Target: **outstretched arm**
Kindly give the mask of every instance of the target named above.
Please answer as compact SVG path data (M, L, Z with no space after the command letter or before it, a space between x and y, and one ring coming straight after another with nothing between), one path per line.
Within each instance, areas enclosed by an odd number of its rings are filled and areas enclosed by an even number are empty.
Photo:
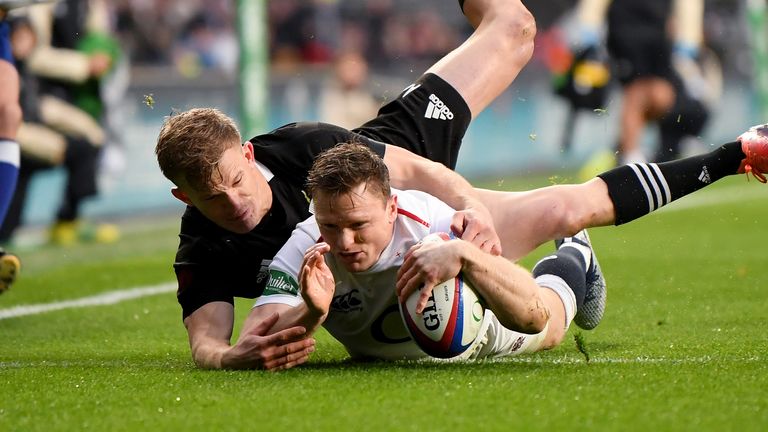
M314 340L306 337L306 330L301 327L295 327L276 332L269 333L279 316L274 314L244 327L241 336L235 345L230 345L234 319L234 307L226 302L213 302L205 305L183 320L188 332L193 359L199 367L215 369L253 369L260 368L273 370L289 368L305 362L314 348Z
M389 170L392 184L397 188L421 190L437 197L452 207L458 210L453 219L451 229L464 240L468 241L485 251L497 255L501 254L501 244L489 212L485 205L478 200L475 190L469 182L460 175L441 164L421 157L401 148L387 144L384 160Z

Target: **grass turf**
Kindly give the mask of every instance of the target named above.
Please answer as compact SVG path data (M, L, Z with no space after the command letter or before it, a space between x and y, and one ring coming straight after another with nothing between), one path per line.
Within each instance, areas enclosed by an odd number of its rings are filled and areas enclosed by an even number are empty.
M675 206L625 226L590 230L609 284L609 299L605 319L595 331L587 332L572 328L563 344L551 351L506 360L471 364L381 363L348 363L343 349L324 332L318 334L318 349L309 365L281 373L254 371L206 371L196 369L191 361L178 306L172 293L141 298L112 305L63 310L0 320L0 430L272 430L544 430L765 430L768 426L768 338L765 334L768 266L768 228L762 216L768 211L768 188L733 177L686 200L694 207ZM117 246L81 245L69 249L43 248L23 251L23 278L0 299L0 308L73 299L108 291L173 281L171 264L176 244L176 222L129 232ZM242 322L251 301L238 300L238 322ZM577 333L583 337L589 362L573 342ZM523 262L530 267L549 244ZM523 182L523 187L541 185L542 179ZM505 187L519 187L522 183L507 181Z

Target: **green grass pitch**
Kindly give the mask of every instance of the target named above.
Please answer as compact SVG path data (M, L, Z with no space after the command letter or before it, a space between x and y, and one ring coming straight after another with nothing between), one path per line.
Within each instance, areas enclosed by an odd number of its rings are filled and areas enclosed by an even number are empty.
M593 332L570 330L567 340L555 350L501 361L463 364L387 363L347 363L343 349L324 332L318 334L318 349L308 365L281 373L197 370L192 364L178 305L172 291L107 305L72 308L0 319L0 431L186 431L299 430L366 431L517 430L768 431L768 247L768 187L736 176L643 219L625 226L593 229L591 235L610 288L605 319ZM171 265L176 245L176 219L167 219L145 228L126 228L124 239L115 246L83 245L68 249L46 247L20 251L24 266L21 280L0 299L0 314L18 306L62 302L113 291L173 282ZM242 321L252 301L237 301L238 323ZM577 333L583 338L589 362L573 341ZM550 244L522 262L529 268Z

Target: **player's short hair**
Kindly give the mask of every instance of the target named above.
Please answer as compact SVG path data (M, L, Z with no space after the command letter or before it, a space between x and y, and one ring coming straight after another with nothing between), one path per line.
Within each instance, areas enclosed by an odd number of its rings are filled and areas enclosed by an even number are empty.
M225 151L237 145L242 145L240 134L233 120L219 110L212 108L195 108L166 117L160 131L155 150L159 166L164 176L176 184L183 182L196 189L211 189L214 185L213 175Z
M308 175L307 182L307 188L310 195L315 197L319 192L335 197L348 193L359 185L365 183L368 190L374 190L380 193L385 202L391 194L389 172L382 158L365 145L355 142L348 142L339 144L319 155L316 159Z

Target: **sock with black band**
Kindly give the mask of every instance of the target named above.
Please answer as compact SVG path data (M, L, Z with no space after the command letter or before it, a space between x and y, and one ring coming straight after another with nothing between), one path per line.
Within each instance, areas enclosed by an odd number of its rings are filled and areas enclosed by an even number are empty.
M726 176L736 174L741 161L745 158L739 142L730 142L709 153L663 163L636 163L619 167L598 175L607 184L609 195L614 204L616 214L615 225L624 224L654 211L675 200L698 190Z
M566 283L573 293L575 297L577 309L583 305L586 293L586 264L581 252L575 248L569 247L560 247L555 254L542 258L534 267L532 271L533 276L538 280L541 276L550 275L555 276L561 279Z

